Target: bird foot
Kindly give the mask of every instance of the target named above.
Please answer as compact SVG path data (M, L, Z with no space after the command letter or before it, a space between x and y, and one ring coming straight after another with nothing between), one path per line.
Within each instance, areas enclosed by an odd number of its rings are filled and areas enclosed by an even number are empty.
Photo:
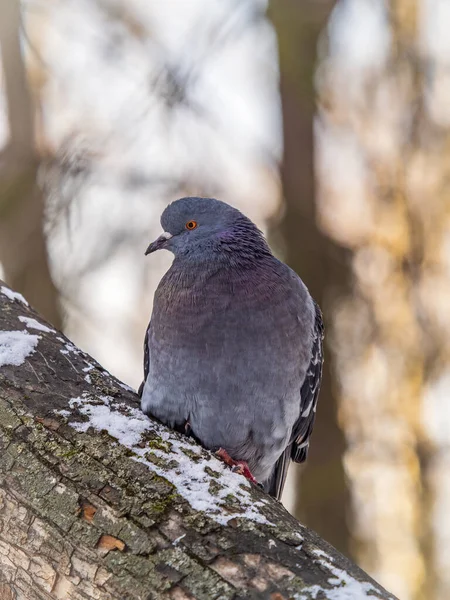
M244 476L247 479L255 485L260 486L260 485L252 474L250 470L246 461L239 460L237 461L231 458L226 450L222 448L215 452L216 456L222 460L226 464L230 467L232 471Z

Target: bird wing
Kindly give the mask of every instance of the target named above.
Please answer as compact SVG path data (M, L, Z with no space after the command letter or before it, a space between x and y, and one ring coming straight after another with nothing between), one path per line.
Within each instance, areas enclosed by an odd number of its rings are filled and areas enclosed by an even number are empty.
M315 302L315 307L316 311L313 343L312 350L312 356L301 391L301 411L298 419L294 426L292 434L292 448L291 457L294 462L300 463L305 461L308 453L310 437L312 433L316 412L317 404L322 376L323 358L323 342L324 330L321 311L319 307Z
M144 344L144 378L138 389L138 395L141 399L143 392L144 386L147 379L148 374L149 370L149 362L150 358L149 353L149 348L148 337L150 326L150 322L145 333Z
M280 500L286 478L289 465L291 459L295 462L300 463L306 460L309 447L309 443L313 428L322 375L323 355L323 325L322 316L319 306L315 303L315 317L314 334L312 348L312 355L300 393L300 414L293 428L290 442L278 460L270 477L264 486L267 492L276 498Z

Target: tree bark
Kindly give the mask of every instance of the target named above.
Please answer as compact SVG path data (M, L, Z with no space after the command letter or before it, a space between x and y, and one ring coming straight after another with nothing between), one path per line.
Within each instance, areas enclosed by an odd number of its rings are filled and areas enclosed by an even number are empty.
M51 277L49 268L45 237L43 231L44 209L44 200L42 192L37 183L37 176L40 159L35 147L35 136L33 103L28 87L25 67L20 46L20 6L18 0L0 0L0 45L8 114L9 140L6 147L0 153L0 260L2 264L6 281L16 289L27 296L46 318L59 325L61 321L58 294Z
M137 396L52 328L7 287L0 287L0 598L13 600L212 599L267 598L271 600L341 598L393 598L354 564L288 514L281 505L219 462L214 456L190 440L145 417L139 410Z

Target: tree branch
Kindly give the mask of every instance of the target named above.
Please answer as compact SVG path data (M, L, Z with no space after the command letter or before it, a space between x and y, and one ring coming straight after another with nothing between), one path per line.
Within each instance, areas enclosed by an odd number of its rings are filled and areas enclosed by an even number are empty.
M66 600L229 599L250 598L285 599L394 598L313 532L301 526L281 505L231 471L210 453L188 439L147 418L140 412L137 396L45 322L20 297L0 283L0 597L21 600Z

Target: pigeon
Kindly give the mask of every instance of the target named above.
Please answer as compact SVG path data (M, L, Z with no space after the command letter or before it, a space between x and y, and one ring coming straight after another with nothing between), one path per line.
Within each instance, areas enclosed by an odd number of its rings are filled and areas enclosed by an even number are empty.
M306 460L315 418L322 372L323 323L320 309L297 274L273 255L262 233L248 217L227 203L211 198L187 197L171 202L160 217L164 232L146 249L146 255L163 248L174 254L172 265L162 278L155 293L152 313L144 344L144 380L139 390L142 411L173 429L190 435L251 481L256 482L269 494L280 500L291 459L299 463Z

